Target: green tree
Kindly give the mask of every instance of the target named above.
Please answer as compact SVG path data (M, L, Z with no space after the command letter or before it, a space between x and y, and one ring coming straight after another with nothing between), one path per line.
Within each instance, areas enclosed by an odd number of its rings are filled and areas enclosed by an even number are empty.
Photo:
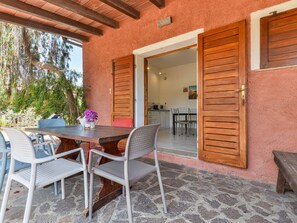
M17 112L24 110L30 107L35 108L37 114L45 118L54 113L62 114L65 119L70 123L74 123L79 114L84 110L85 106L84 96L82 87L76 86L77 78L81 78L81 74L69 69L70 53L72 49L71 45L63 41L62 37L17 26L8 24L0 24L0 33L1 37L0 42L0 73L1 77L0 86L0 110L11 109Z

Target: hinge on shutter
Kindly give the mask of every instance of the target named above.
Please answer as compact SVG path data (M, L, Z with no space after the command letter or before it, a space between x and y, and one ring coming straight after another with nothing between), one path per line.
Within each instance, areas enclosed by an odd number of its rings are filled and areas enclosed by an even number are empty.
M112 63L112 75L116 74L115 73L115 65L113 61Z
M278 14L277 11L273 11L268 14L271 14L272 16L276 16Z

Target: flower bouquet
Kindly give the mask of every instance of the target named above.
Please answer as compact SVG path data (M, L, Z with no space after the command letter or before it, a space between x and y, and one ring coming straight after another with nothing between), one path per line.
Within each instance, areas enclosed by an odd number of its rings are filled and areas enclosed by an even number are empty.
M97 121L98 117L98 113L90 109L86 109L84 112L84 117L78 119L83 127L86 128L95 128L95 121Z

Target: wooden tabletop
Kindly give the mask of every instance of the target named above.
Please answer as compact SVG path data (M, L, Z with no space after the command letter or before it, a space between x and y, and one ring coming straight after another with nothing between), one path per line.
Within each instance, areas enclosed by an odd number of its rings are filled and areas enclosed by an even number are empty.
M46 128L30 128L24 129L29 132L57 136L57 137L84 141L89 142L102 144L103 143L107 143L120 140L128 137L133 128L120 127L110 126L102 126L98 125L93 129L85 129L80 125L75 126L56 127Z

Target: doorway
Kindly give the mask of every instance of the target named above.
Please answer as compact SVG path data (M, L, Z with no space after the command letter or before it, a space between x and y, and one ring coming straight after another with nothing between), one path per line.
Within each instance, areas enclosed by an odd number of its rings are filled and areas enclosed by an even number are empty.
M134 50L133 53L135 57L135 77L134 75L135 83L135 96L134 105L135 111L134 115L135 123L135 127L141 126L148 122L148 117L146 116L147 112L147 95L145 95L145 86L147 86L144 73L148 70L143 68L147 66L145 58L151 57L156 55L165 54L171 52L176 51L183 48L187 48L189 46L197 45L197 34L203 33L203 29L199 29L192 31L160 42L158 42L153 44L145 47ZM194 158L198 158L197 156ZM197 145L197 139L196 142Z
M160 123L160 129L157 143L159 151L190 157L197 157L197 47L195 45L145 58L145 88L145 114L145 124L151 124Z

